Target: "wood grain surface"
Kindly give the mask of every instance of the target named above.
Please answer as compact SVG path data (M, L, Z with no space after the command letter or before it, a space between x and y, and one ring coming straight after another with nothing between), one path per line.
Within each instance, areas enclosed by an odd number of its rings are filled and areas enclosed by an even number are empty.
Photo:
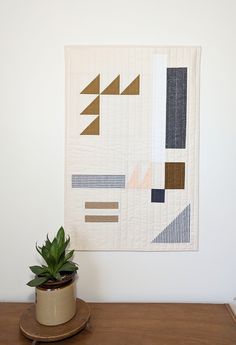
M226 305L220 304L165 304L145 303L141 304L131 303L90 303L91 317L88 328L68 339L57 342L49 343L56 345L67 345L71 344L90 345L236 345L236 324ZM26 303L0 303L0 345L7 345L12 344L22 345L31 344L30 340L24 337L19 328L19 320L21 315L30 305Z
M77 299L76 303L77 309L75 316L69 321L63 324L56 326L48 326L42 325L37 322L35 318L35 305L30 305L23 313L20 318L19 323L20 328L23 334L28 338L33 340L37 340L43 342L51 342L60 340L65 339L74 335L83 329L84 329L90 317L90 309L87 303L80 299Z

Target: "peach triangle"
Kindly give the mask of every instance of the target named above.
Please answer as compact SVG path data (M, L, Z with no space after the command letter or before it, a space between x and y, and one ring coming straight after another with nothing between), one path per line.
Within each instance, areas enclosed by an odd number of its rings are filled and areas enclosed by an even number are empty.
M106 95L119 95L120 93L120 75L114 79L104 90L101 94Z
M100 96L97 96L96 99L91 102L88 107L85 108L81 113L81 115L99 115L100 113L99 114L100 102Z
M81 94L99 94L100 92L100 74L88 85L82 90Z
M151 165L147 170L147 171L143 180L141 184L140 183L140 188L148 189L151 188L152 184L152 172Z
M139 95L140 91L140 75L138 75L127 87L121 94L122 95Z
M133 172L129 180L128 184L128 188L138 188L139 182L139 176L140 178L139 171L139 167L137 166L133 171Z
M82 135L99 135L100 133L99 134L100 125L99 116L86 128L85 129L81 134Z

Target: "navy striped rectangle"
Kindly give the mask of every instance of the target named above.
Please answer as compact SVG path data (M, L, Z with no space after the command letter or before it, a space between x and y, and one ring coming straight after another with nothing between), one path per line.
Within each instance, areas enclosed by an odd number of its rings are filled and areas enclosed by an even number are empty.
M186 124L187 102L187 68L186 67L182 68L167 68L167 91L166 114L166 148L182 149L186 147Z
M125 175L72 175L72 188L125 188Z

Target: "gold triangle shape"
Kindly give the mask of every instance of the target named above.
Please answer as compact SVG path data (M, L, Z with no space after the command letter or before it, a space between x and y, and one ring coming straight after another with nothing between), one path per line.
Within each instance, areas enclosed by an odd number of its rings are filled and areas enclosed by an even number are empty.
M100 92L100 74L88 85L82 90L81 94L99 94Z
M99 135L100 133L100 125L99 116L97 116L97 118L87 127L85 129L81 134L82 135Z
M114 79L104 90L101 94L106 95L119 95L120 93L120 75Z
M128 86L121 94L122 95L139 95L140 91L140 75L138 75Z
M100 102L100 96L98 96L81 112L81 115L99 115L100 113L99 114Z

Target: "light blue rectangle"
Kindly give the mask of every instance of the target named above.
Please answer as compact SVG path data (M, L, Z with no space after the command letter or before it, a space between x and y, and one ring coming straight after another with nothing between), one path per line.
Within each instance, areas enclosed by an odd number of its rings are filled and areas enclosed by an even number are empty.
M165 158L165 149L166 127L166 98L167 76L167 71L168 55L162 54L153 54L153 92L152 99L153 97L152 106L152 161L158 163L164 163L166 159Z
M72 175L72 188L125 188L125 175Z

